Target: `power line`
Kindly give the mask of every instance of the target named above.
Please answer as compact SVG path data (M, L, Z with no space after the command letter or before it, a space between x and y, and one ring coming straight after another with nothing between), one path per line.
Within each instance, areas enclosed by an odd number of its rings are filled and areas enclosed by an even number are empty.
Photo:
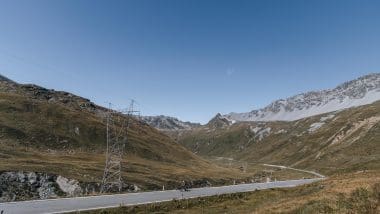
M106 139L107 143L106 154L106 162L102 180L100 193L108 192L116 187L120 193L123 187L122 174L122 163L125 147L129 140L128 135L131 123L133 122L133 118L135 114L140 112L134 109L135 102L136 101L132 100L129 107L124 115L123 112L116 111L111 109L111 104L109 104L109 107L106 120L107 120L106 133L107 131Z

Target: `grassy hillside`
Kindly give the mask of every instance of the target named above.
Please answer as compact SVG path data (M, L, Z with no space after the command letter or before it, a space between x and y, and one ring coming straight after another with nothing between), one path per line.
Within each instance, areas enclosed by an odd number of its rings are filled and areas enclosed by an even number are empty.
M105 161L106 129L104 117L105 109L95 105L88 100L65 92L59 92L32 85L20 85L16 83L2 80L0 84L0 171L30 171L52 173L86 182L97 182L101 181ZM190 152L167 136L144 123L135 121L132 126L129 135L130 140L126 146L126 152L124 162L123 177L126 182L135 184L146 189L160 189L163 184L175 187L180 180L193 180L206 178L211 181L220 182L230 179L241 178L241 174L236 170L222 168L200 158Z
M208 158L222 157L252 164L263 163L270 163L291 166L298 168L315 170L328 174L339 172L349 172L367 169L380 169L380 101L373 104L312 117L292 122L244 122L218 128L209 125L186 132L177 133L176 137L180 143L195 153Z

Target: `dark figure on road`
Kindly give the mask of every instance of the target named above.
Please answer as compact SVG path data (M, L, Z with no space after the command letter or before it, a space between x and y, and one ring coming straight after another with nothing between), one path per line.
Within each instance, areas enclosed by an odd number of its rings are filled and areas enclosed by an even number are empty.
M183 182L182 180L181 185L178 189L181 191L187 191L185 192L190 191L190 185L184 181Z

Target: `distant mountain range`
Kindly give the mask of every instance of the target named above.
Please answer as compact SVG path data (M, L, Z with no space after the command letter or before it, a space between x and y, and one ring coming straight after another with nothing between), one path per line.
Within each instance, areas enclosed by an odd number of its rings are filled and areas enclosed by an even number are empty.
M286 99L282 99L275 101L264 108L245 113L231 113L224 116L227 118L234 121L292 121L312 116L340 110L372 103L380 99L380 73L370 74L342 84L333 89L319 91L315 91L299 94Z
M292 121L313 116L359 106L370 104L376 101L380 100L380 73L373 73L342 84L333 89L318 91L313 91L296 95L286 99L281 99L273 102L264 108L245 113L232 113L225 115L218 114L206 125L211 126L227 126L236 122L249 121ZM150 125L161 130L170 130L174 131L187 130L201 126L200 124L180 121L178 118L163 116L158 116L144 117L143 120Z
M160 115L161 116L145 116L141 117L142 121L143 121L152 126L160 130L186 130L194 128L199 126L202 125L198 123L186 122L180 121L180 120L174 117L172 117Z
M264 108L247 113L233 113L226 115L217 114L209 123L198 128L183 132L172 132L174 137L178 143L183 145L196 154L210 159L216 157L248 162L282 164L299 168L316 170L326 175L338 172L353 172L365 169L380 170L380 152L379 148L380 136L380 74L370 74L342 84L334 89L300 94L283 100L276 101Z

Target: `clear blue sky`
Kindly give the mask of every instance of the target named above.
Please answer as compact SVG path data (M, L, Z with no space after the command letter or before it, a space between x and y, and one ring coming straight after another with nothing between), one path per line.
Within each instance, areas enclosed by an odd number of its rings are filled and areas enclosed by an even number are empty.
M136 99L143 114L148 115L164 114L178 117L183 120L206 122L217 113L244 112L267 105L273 100L290 96L300 92L334 87L338 84L365 74L380 71L380 1L356 0L318 0L312 1L298 0L226 1L154 0L118 1L70 0L60 1L54 0L40 1L0 0L0 73L21 83L34 83L49 88L68 91L89 98L101 106L110 101L118 107L127 106L130 98Z

